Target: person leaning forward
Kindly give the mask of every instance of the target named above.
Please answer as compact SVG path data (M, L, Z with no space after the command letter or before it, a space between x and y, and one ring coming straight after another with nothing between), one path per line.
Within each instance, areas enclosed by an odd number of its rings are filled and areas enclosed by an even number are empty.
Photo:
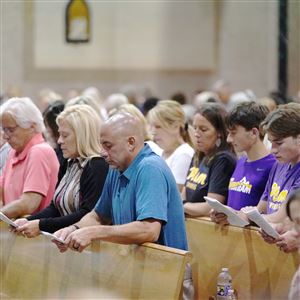
M103 155L111 167L104 186L102 194L93 211L89 213L74 225L65 228L55 232L55 235L64 240L66 244L55 243L62 253L69 248L81 252L94 240L102 240L125 244L141 244L147 242L152 242L184 250L188 249L186 234L183 207L174 177L165 162L151 150L149 146L144 144L143 127L136 118L126 113L119 113L114 115L102 125L100 139L104 151ZM193 291L190 268L186 272L183 295L187 299L192 299Z
M42 115L38 108L30 98L25 97L21 98L12 98L8 100L0 106L0 116L1 128L5 139L11 147L2 175L0 177L0 211L10 218L14 218L38 212L48 206L53 196L57 180L59 165L56 154L50 145L46 143L42 135L45 129Z

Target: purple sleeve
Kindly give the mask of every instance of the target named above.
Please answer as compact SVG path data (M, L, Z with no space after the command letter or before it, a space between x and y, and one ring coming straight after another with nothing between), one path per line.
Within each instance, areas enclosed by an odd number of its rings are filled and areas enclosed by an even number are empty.
M271 190L274 179L275 169L276 171L277 161L273 166L269 174L269 176L266 184L265 189L260 199L262 201L268 201L268 200Z

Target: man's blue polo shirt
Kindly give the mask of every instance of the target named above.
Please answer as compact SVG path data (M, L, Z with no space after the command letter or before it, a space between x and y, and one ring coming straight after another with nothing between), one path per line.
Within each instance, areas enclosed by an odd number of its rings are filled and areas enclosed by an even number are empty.
M160 244L180 249L187 250L187 242L183 207L179 192L174 178L169 168L163 160L153 152L147 144L144 147L126 170L122 173L115 169L110 169L103 189L102 194L95 207L96 213L100 216L111 219L114 225L119 225L151 218L162 221L162 228L158 242Z

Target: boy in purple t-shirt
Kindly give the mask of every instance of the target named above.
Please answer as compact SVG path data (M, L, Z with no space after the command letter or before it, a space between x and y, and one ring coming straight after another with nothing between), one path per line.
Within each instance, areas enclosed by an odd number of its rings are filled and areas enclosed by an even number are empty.
M278 224L275 228L280 234L279 238L275 239L262 231L262 235L266 242L273 243L277 242L280 249L286 252L290 252L296 249L295 239L293 233L289 230L285 232L282 229L287 216L286 211L286 200L290 194L300 187L300 104L296 103L291 103L281 106L267 116L267 117L261 125L268 134L268 137L272 145L272 152L278 161L272 166L264 192L257 206L258 210L265 215L265 219L271 223ZM227 218L223 218L217 223L224 224L228 223ZM238 215L246 220L247 217L241 210Z
M275 156L277 160L270 172L264 193L262 195L257 207L260 212L266 214L265 219L272 223L278 223L283 222L286 217L284 202L285 203L289 194L300 187L300 104L294 103L290 103L285 105L281 105L278 109L269 114L262 124L263 129L268 133L268 137L272 145L272 152ZM219 224L228 224L227 219L226 218L219 220ZM238 215L248 221L247 217L241 210Z
M264 136L259 128L262 121L266 118L268 111L265 106L252 102L247 103L243 103L237 106L230 112L227 120L228 126L228 134L227 141L232 144L237 153L245 152L247 155L240 158L232 175L228 188L228 201L227 205L236 210L240 210L244 206L256 206L258 203L264 190L271 169L276 160L274 156L270 154L263 142ZM213 221L218 223L228 218L223 214L212 212L211 216Z
M260 212L268 214L265 218L270 222L275 223L280 222L286 217L285 208L286 207L281 205L286 201L289 194L300 187L300 104L294 103L291 103L281 106L270 114L263 123L262 125L268 133L268 137L272 145L272 151L278 161L273 167L270 173L268 181L264 192L259 203L258 208Z
M276 163L271 171L265 191L258 206L259 211L267 214L264 218L275 225L273 226L279 232L279 238L273 238L262 231L262 235L265 240L270 243L276 243L280 250L287 252L291 252L297 250L297 241L292 230L285 230L287 217L286 208L286 199L296 190L300 187L300 104L294 103L290 103L280 107L275 111L265 120L264 125L269 135L269 139L272 143L272 151L279 162Z
M228 117L228 134L227 141L232 144L236 152L245 152L247 156L242 156L238 161L234 172L230 180L229 187L228 206L238 210L246 206L253 206L257 205L265 188L266 183L271 169L276 160L263 143L264 136L259 128L262 121L266 118L268 111L266 107L251 101L250 103L243 103L235 107L230 113Z

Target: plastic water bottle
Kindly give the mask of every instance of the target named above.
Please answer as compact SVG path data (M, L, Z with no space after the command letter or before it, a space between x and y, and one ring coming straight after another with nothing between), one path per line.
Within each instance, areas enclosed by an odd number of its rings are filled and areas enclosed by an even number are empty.
M228 270L228 268L222 268L222 272L218 275L217 284L217 300L227 300L231 299L231 294L230 296L229 290L232 290L232 278L229 273Z

